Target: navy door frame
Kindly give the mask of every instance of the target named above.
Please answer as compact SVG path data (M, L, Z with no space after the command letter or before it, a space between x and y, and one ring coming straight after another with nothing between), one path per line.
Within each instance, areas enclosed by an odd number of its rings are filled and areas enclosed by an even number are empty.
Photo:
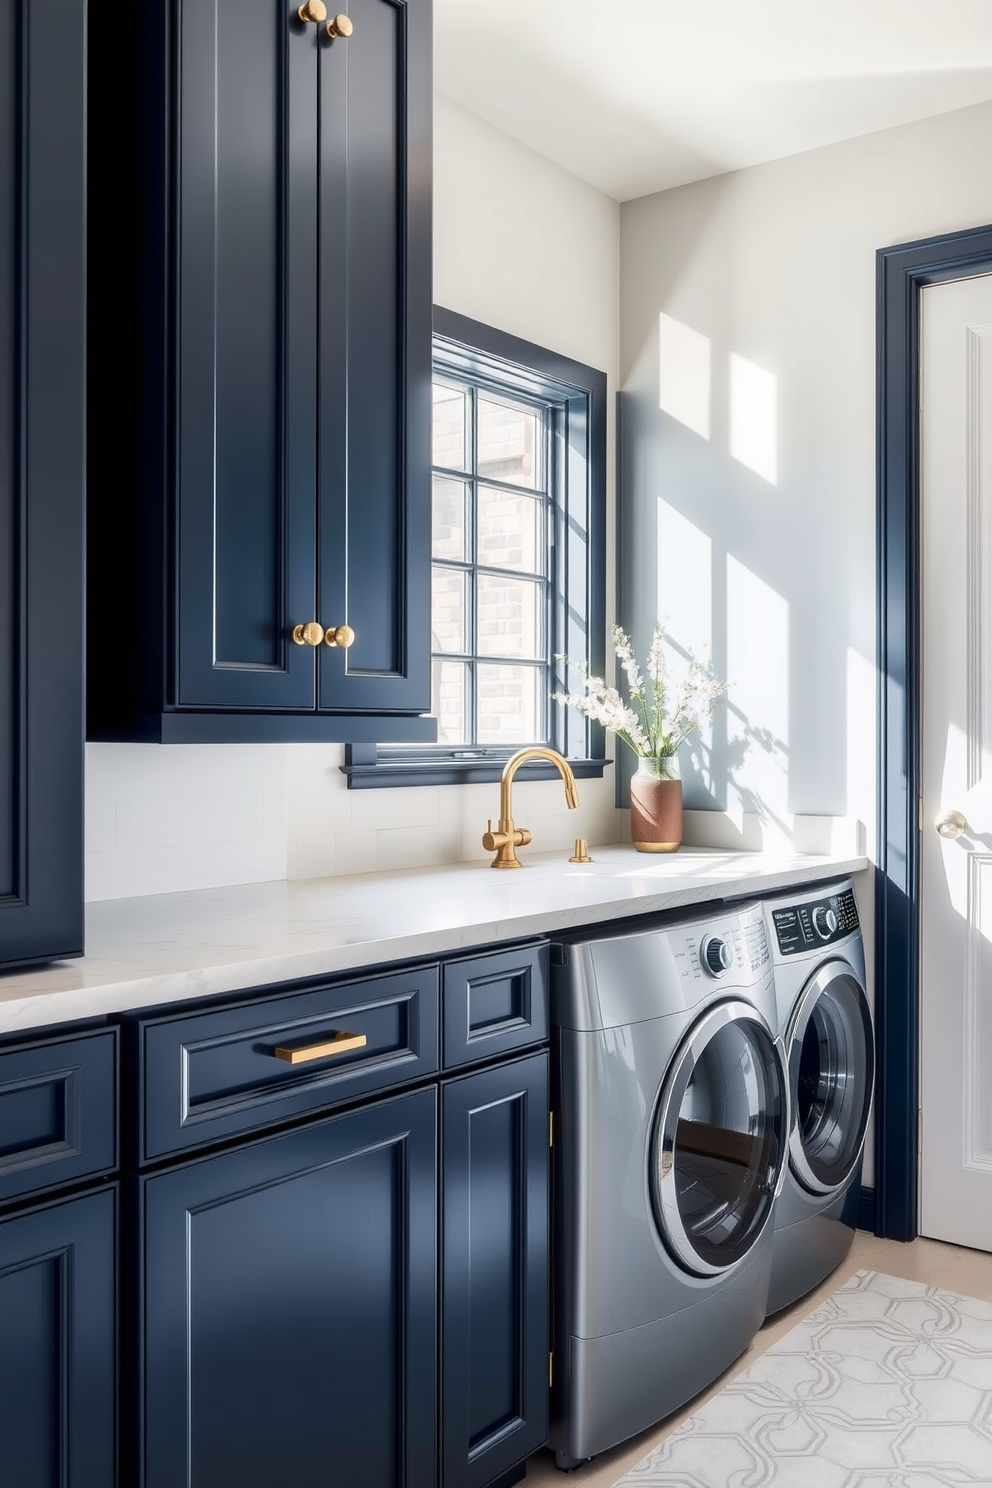
M920 698L922 650L918 604L920 567L919 374L920 291L926 285L992 272L992 225L881 249L877 256L877 353L878 775L878 829L875 910L875 1004L878 1057L875 1148L876 1166L876 1234L909 1241L918 1234L919 916L919 859L921 780Z

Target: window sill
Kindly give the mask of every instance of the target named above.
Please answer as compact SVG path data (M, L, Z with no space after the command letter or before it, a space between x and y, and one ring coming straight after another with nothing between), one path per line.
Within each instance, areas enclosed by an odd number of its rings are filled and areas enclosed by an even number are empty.
M340 766L349 790L366 789L491 783L500 781L505 764L504 759L353 759L353 755L366 752L347 748L345 765ZM569 759L568 763L576 780L600 778L612 763L609 759ZM530 761L519 768L516 780L560 780L559 771L546 761Z

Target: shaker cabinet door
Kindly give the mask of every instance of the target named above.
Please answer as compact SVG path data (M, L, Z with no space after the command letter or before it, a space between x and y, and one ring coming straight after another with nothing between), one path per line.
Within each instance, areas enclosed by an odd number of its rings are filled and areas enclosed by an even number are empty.
M12 1488L112 1488L116 1481L116 1189L107 1190L0 1220L0 1481Z
M321 624L328 628L347 624L356 634L351 648L320 647L319 705L321 709L429 711L431 300L431 21L429 0L353 0L351 37L324 41L320 50L320 266L318 278L320 347L319 460L320 497L319 586Z
M243 1488L327 1488L333 1484L380 1488L435 1488L436 1092L424 1089L185 1166L142 1181L141 1219L145 1262L143 1313L143 1423L140 1456L132 1481L144 1488L184 1488L228 1484Z
M0 5L0 966L80 953L83 947L82 818L82 677L84 437L84 186L86 6L79 0L20 0Z
M442 1385L442 1488L481 1488L545 1444L548 1432L549 1307L549 1137L548 1054L543 1052L448 1082L442 1096Z
M183 708L314 708L315 672L311 646L293 644L291 628L315 620L317 340L316 320L317 148L317 28L301 23L285 0L199 0L176 7L176 255L177 704Z
M90 290L103 356L90 398L88 737L183 742L371 739L382 733L375 715L393 715L392 740L434 739L430 708L431 42L429 0L355 0L348 36L301 18L299 0L146 0L124 23L113 5L94 7L90 41Z

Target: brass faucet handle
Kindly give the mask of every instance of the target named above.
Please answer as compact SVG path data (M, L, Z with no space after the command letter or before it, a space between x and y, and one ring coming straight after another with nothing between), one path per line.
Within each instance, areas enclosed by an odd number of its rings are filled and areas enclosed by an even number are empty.
M588 843L586 839L576 838L574 844L574 854L567 860L571 863L590 863L592 860L588 852Z
M482 844L486 851L495 851L496 855L490 866L496 868L517 868L521 866L515 852L516 846L527 846L532 840L532 834L528 829L515 827L512 818L500 818L496 831L492 831L492 821L489 819L487 832L483 835Z

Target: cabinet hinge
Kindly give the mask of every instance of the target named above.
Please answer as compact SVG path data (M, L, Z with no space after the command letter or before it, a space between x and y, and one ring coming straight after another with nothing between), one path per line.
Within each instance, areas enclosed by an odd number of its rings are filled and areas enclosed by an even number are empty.
M917 1155L922 1154L923 1122L923 1115L922 1108L918 1108L917 1119Z
M549 1355L549 1369L548 1380L549 1388L553 1385L553 1351Z
M549 1111L549 1129L548 1133L549 1143L549 1148L553 1148L554 1138L554 1118L553 1111Z
M918 830L922 833L924 826L924 806L923 797L921 796L918 800Z

